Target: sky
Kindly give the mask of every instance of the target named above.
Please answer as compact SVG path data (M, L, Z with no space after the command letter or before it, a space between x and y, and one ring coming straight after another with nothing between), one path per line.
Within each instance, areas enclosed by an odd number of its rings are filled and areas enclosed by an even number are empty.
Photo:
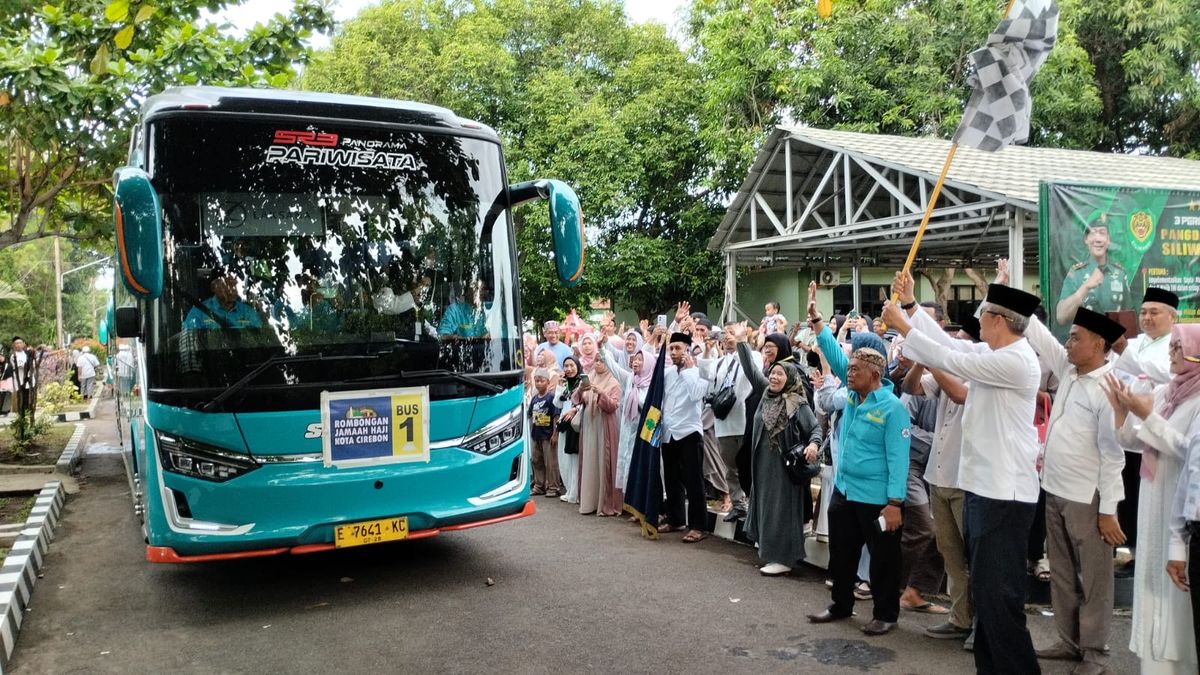
M223 10L218 16L239 28L247 29L260 22L266 22L276 13L287 12L292 5L291 0L257 0ZM634 22L656 21L672 28L679 20L679 14L685 4L685 0L625 0L626 11ZM334 16L340 22L354 17L364 7L379 4L379 0L334 0ZM313 41L314 48L322 48L328 46L329 40L325 35L315 35Z

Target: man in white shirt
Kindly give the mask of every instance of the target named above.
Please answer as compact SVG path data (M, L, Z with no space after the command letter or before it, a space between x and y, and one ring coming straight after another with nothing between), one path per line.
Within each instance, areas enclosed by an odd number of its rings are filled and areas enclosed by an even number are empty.
M1146 291L1139 313L1139 323L1142 333L1131 339L1123 347L1119 344L1114 347L1121 354L1114 364L1117 369L1135 377L1144 373L1156 385L1169 383L1171 378L1168 346L1172 329L1178 319L1179 297L1175 293L1150 286Z
M943 559L948 581L948 592L951 602L949 618L945 622L925 628L925 636L939 639L962 639L970 637L975 613L971 601L964 534L963 503L966 495L958 486L958 478L962 437L962 414L968 391L967 383L943 370L925 367L918 362L905 378L904 387L908 392L938 400L932 447L924 477L930 488L929 500L933 516L935 540ZM978 343L979 323L974 316L963 318L959 339Z
M1113 410L1100 384L1113 367L1107 358L1113 344L1123 336L1124 327L1103 315L1081 307L1077 311L1064 349L1045 326L1034 317L1025 335L1058 377L1060 384L1050 415L1046 439L1042 483L1046 496L1046 528L1051 578L1052 601L1060 640L1054 646L1037 651L1038 658L1083 661L1073 672L1081 675L1104 673L1108 658L1106 651L1113 608L1113 548L1125 541L1116 516L1117 504L1125 497L1121 477L1125 456L1116 438Z
M1142 333L1129 340L1127 344L1117 343L1113 349L1121 354L1114 362L1115 369L1131 377L1147 376L1153 385L1168 384L1171 378L1168 349L1172 327L1177 323L1179 299L1176 294L1159 288L1148 287L1139 311L1139 326ZM1128 548L1134 550L1137 540L1137 509L1140 485L1141 447L1133 450L1125 449L1125 468L1123 472L1123 480L1126 499L1119 505L1118 514L1121 527L1126 535ZM1126 577L1132 575L1132 560L1119 574Z
M80 392L85 400L91 397L93 385L96 375L96 369L99 365L99 361L91 352L90 347L85 345L75 363L80 384Z
M667 348L670 362L664 369L663 417L662 424L664 430L662 449L664 484L667 495L667 524L659 528L660 533L688 529L682 541L692 543L702 540L707 522L707 506L704 492L701 414L707 383L701 376L690 351L692 340L690 335L685 333L672 333Z
M720 453L726 470L725 478L733 508L725 518L728 523L745 517L747 510L747 496L739 481L736 458L741 445L747 421L745 402L752 392L752 384L741 368L736 351L736 339L732 325L728 325L723 333L721 343L724 354L716 361L711 380L711 392L715 396L727 387L732 387L734 398L733 406L724 417L715 417L714 426ZM754 351L752 355L757 368L762 368L762 355Z
M906 338L905 353L915 361L947 371L972 383L963 414L963 439L959 475L960 486L966 493L964 512L971 573L970 581L977 617L974 650L976 669L981 672L1035 673L1040 671L1025 618L1027 542L1040 491L1036 465L1039 447L1034 421L1040 374L1036 354L1023 335L1032 314L1041 301L1029 293L996 284L990 285L979 316L983 344L970 344L950 337L916 304L912 274L903 273L897 277L896 286L902 305L885 304L883 319Z

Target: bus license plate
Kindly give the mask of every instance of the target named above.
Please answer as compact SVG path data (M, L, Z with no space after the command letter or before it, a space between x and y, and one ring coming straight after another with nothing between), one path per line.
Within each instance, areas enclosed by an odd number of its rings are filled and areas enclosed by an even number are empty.
M409 535L407 517L399 517L370 521L366 521L336 526L335 531L335 547L340 548L379 543L404 539Z

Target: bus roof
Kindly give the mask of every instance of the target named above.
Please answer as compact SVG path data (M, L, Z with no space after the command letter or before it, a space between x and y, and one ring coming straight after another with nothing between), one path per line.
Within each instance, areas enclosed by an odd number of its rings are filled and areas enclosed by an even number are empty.
M461 118L447 108L421 103L351 95L254 88L236 88L201 86L169 88L143 102L141 113L144 119L158 112L173 110L204 110L269 114L308 115L315 117L384 122L474 130L495 137L495 131L481 123Z

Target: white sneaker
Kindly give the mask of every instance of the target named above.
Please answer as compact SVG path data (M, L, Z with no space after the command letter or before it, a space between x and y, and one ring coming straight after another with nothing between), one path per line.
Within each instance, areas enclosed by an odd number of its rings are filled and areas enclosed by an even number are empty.
M777 563L769 563L758 570L763 576L779 576L788 574L791 570L791 568L785 565Z

